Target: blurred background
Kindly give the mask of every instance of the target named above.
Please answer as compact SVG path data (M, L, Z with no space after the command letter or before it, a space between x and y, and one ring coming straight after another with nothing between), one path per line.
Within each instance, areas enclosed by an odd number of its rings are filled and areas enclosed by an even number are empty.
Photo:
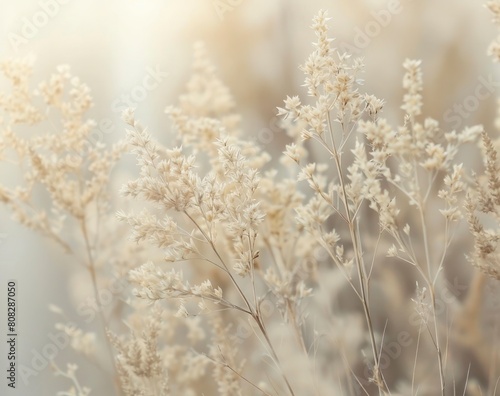
M158 136L168 136L169 126L164 110L167 105L174 104L190 74L193 44L201 40L206 43L209 56L219 71L219 76L230 88L235 98L245 134L256 137L266 150L275 154L282 152L288 139L276 127L276 106L281 106L286 95L305 94L301 86L303 78L298 68L310 52L314 35L310 28L312 18L320 8L329 10L335 45L364 58L366 68L364 90L386 100L384 115L394 122L402 122L401 99L402 62L407 58L422 59L424 75L424 113L440 121L443 128L452 130L482 122L492 133L500 74L486 55L486 48L497 33L481 0L329 0L106 0L23 0L14 2L0 0L0 60L28 56L36 58L33 83L48 78L59 64L69 64L73 73L90 86L95 104L89 115L97 121L96 135L111 143L123 137L125 128L120 116L126 106L136 107L136 116ZM12 222L4 207L0 211L0 258L1 300L0 317L5 318L4 296L7 278L18 280L19 318L19 359L27 365L49 340L55 318L48 308L50 302L72 311L71 289L78 286L73 277L73 263L40 237ZM29 395L53 394L67 385L62 378L55 380L48 368L31 377L27 388L20 381L16 394ZM86 381L93 389L101 389L105 379L96 375ZM12 182L12 172L4 165L0 170L0 180ZM72 356L64 350L56 359L63 365ZM479 85L483 85L481 99L475 93ZM0 89L7 89L6 80L1 78ZM6 363L2 353L2 367Z

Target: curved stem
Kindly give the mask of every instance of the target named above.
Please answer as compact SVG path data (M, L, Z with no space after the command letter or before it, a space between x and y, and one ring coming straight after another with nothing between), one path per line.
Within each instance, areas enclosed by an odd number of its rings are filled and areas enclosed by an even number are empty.
M103 304L99 292L95 267L95 261L92 252L86 225L85 217L80 218L80 225L85 244L88 262L87 267L91 277L92 285L95 299L98 306L98 312L104 333L106 348L110 357L113 369L116 374L118 373L114 356L107 333L107 322L103 310ZM118 393L122 394L121 382L120 377L116 375L116 381L115 385L118 389Z
M257 324L267 343L271 352L273 359L276 363L279 368L280 368L281 374L286 385L291 395L295 396L295 394L284 372L283 373L282 365L276 352L268 335L264 324L260 317L254 314L253 318Z

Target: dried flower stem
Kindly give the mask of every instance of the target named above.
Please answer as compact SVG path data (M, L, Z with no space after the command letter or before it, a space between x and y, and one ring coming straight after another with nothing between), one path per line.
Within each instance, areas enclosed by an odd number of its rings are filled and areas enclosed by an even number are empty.
M225 368L230 370L231 371L244 381L246 382L266 396L273 396L267 392L257 385L244 376L228 364L219 346L219 351L221 355L223 361L221 362L217 361L209 356L205 354L202 356L204 356L214 364L216 365L220 365Z
M108 324L103 311L103 304L99 292L95 268L95 261L92 253L92 249L89 238L87 228L85 215L80 219L80 227L84 240L88 262L86 267L90 274L94 297L98 305L98 311L104 335L107 352L110 358L114 373L113 377L115 378L114 384L115 388L119 395L122 394L120 377L117 375L118 371L108 334Z
M386 393L384 383L383 376L378 367L379 354L375 338L372 320L369 305L369 297L367 292L369 280L367 276L363 258L362 259L361 250L357 229L354 223L355 217L351 214L351 210L349 206L345 183L338 151L336 147L333 135L333 129L329 112L327 112L327 122L332 142L332 149L329 150L335 162L340 183L342 198L345 210L345 216L349 229L350 236L353 247L360 286L360 296L367 325L370 338L371 347L374 361L374 379L379 390L379 394Z
M291 395L295 394L287 377L283 371L279 358L269 337L257 305L253 308L236 280L229 270L229 269L216 248L214 243L192 217L185 211L184 212L200 231L207 241L225 269L233 284L237 289L248 308L251 316L257 324L262 334L263 335L270 350L273 358ZM252 267L252 273L254 270Z
M273 358L290 393L293 396L294 392L288 379L282 368L279 358L269 337L257 302L255 287L254 271L253 262L250 268L252 286L255 303L255 308L250 302L219 252L212 237L205 232L205 231L187 209L180 210L198 230L209 245L219 261L221 266L215 265L225 272L243 300L248 310L241 308L240 310L249 314L257 324L269 348ZM156 165L156 158L150 150L147 144L141 147L149 158L150 163L154 166ZM168 181L164 179L163 175L159 174L160 180L169 192L172 193ZM250 249L253 254L253 244L250 240ZM134 122L133 126L136 132L140 133ZM148 167L148 174L152 177L150 170Z
M68 365L68 368L66 372L62 370L51 360L51 365L54 371L56 376L61 376L70 380L75 388L68 392L58 392L58 395L63 396L73 396L75 395L74 391L76 390L78 396L87 396L90 394L90 390L87 388L82 386L79 382L77 378L75 372L77 367L73 365Z
M424 200L420 199L418 203L418 210L421 223L424 248L428 274L424 279L431 293L432 311L434 326L434 335L433 339L436 349L438 363L441 392L442 396L445 396L445 380L443 363L442 358L442 351L441 351L437 321L435 291L435 280L431 281L432 277L431 262L429 248L428 236L424 210L423 205ZM415 179L417 182L417 186L420 186L418 177L416 165L414 166L415 172ZM437 268L436 278L442 268L441 267ZM444 257L446 253L446 247L443 256ZM443 261L441 260L440 267ZM448 228L446 223L446 229ZM421 197L419 193L419 198Z

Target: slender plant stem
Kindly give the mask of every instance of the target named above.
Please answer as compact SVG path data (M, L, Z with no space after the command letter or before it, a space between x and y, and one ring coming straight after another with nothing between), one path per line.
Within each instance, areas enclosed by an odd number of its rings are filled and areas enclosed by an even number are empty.
M283 371L282 365L277 354L269 337L266 329L264 323L258 315L254 315L253 318L257 324L267 343L271 352L272 356L280 370L285 383L291 395L295 396L295 394L288 379Z
M374 370L375 380L380 393L384 392L384 383L381 377L381 374L378 368L378 362L379 356L375 338L372 320L369 306L367 290L367 281L366 272L361 254L361 247L359 243L359 239L349 205L345 183L338 152L335 145L333 137L333 130L329 113L327 113L327 121L332 139L332 144L333 158L335 162L339 178L343 203L345 208L345 217L348 223L350 235L355 255L355 259L360 286L361 301L363 308L367 324L370 337L372 352L374 360Z
M87 268L90 274L93 288L94 296L98 306L98 312L104 333L106 348L110 357L116 380L115 385L120 395L122 394L122 390L120 377L116 375L118 372L114 356L107 333L107 322L103 310L103 304L99 294L97 279L95 268L95 261L92 253L89 236L88 235L85 216L83 217L80 222L81 229L85 244L88 260Z
M445 384L444 371L442 359L442 353L440 345L439 333L437 325L437 320L434 282L431 281L432 277L431 264L429 249L429 246L427 230L422 200L419 201L419 210L423 239L426 260L428 275L427 273L426 281L430 290L432 306L432 311L434 326L434 330L435 346L437 351L437 355L441 392L442 396L445 396Z

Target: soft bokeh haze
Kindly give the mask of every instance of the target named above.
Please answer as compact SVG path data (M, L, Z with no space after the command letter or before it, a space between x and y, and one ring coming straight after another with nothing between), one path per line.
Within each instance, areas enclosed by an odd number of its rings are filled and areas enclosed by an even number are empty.
M0 0L0 61L12 57L35 56L34 82L47 78L57 65L69 64L74 74L91 87L95 104L90 116L99 122L105 120L108 130L104 140L115 141L124 136L124 127L116 101L142 83L150 68L169 73L136 104L138 117L159 136L163 133L168 138L169 125L163 109L174 102L190 73L193 43L205 40L210 57L219 70L219 74L234 94L246 134L257 136L269 152L280 153L287 139L275 130L275 110L286 96L301 92L302 75L296 66L304 61L314 37L309 27L314 14L321 8L329 9L337 45L355 45L354 38L376 20L373 12L386 9L391 1L379 0L275 0L244 0L220 16L213 1L207 0L68 0L24 43L14 46L12 34L22 34L23 26L43 9L41 4L54 4L55 0L12 1ZM424 74L424 113L441 121L443 127L451 127L444 117L447 111L473 93L477 83L491 75L496 82L500 77L485 54L487 46L496 33L480 0L401 0L399 9L358 54L364 56L366 67L365 90L387 100L385 115L395 121L402 121L399 106L403 92L401 86L403 71L401 65L405 58L422 58ZM19 358L29 363L34 352L47 343L49 333L53 331L54 315L48 311L48 304L53 303L69 309L74 303L71 291L79 285L71 275L75 267L69 258L50 248L42 238L12 222L2 207L0 221L0 233L4 236L0 246L0 302L0 317L6 318L4 305L6 279L17 279L19 286ZM53 394L67 385L62 378L55 381L47 368L29 383L26 389L20 382L17 394L25 396ZM483 123L491 129L495 111L495 92L462 122L461 126ZM102 387L104 378L89 366L87 382L100 395L108 394ZM0 170L0 177L7 182L15 176L4 165ZM64 351L56 359L62 365L71 358L71 353ZM2 351L0 366L4 367L5 359ZM6 82L2 78L0 88L4 90ZM5 319L0 324L3 335Z

